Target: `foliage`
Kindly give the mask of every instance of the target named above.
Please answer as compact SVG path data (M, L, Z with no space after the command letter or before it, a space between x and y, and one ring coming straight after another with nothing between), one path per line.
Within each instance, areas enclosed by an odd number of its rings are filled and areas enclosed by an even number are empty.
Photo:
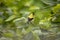
M57 32L60 32L60 28L59 30L60 26L59 23L60 25L60 1L58 0L0 0L0 34L1 38L0 39L3 40L3 39L6 40L41 40L39 36L40 36L44 33L42 32L48 32L46 33L51 32L55 34L56 33L57 35ZM34 18L29 24L27 23L28 17L28 15L32 12L34 12L35 13ZM52 12L54 13L51 13Z

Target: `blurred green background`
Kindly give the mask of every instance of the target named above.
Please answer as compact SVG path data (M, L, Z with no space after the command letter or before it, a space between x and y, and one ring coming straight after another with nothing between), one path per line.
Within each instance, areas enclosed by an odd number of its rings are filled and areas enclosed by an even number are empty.
M0 0L0 40L60 40L60 0ZM33 21L30 21L32 22L28 24L27 21L28 15L32 12L34 12L35 13Z

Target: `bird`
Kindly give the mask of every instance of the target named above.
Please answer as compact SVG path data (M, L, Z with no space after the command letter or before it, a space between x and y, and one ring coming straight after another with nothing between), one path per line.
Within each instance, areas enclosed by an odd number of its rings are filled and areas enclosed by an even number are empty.
M35 16L34 12L31 12L28 17L28 23L31 22L34 18L34 14Z

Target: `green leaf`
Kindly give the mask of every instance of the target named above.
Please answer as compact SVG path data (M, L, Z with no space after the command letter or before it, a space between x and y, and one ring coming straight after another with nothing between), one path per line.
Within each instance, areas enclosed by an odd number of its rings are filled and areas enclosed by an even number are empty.
M49 6L53 6L56 5L57 1L58 0L41 0L42 2L43 3Z
M5 22L10 21L16 18L16 15L13 15L9 17L9 18L4 21L7 21Z
M56 14L60 14L60 4L58 4L52 8L53 12Z
M13 37L15 35L11 33L4 33L3 35L6 37Z
M0 24L4 23L3 22L3 19L0 17Z

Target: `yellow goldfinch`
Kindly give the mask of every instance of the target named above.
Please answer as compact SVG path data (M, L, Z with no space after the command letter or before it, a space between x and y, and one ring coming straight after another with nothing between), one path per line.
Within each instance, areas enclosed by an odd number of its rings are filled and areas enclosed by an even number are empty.
M32 12L28 17L28 22L32 21L34 18L34 12Z

